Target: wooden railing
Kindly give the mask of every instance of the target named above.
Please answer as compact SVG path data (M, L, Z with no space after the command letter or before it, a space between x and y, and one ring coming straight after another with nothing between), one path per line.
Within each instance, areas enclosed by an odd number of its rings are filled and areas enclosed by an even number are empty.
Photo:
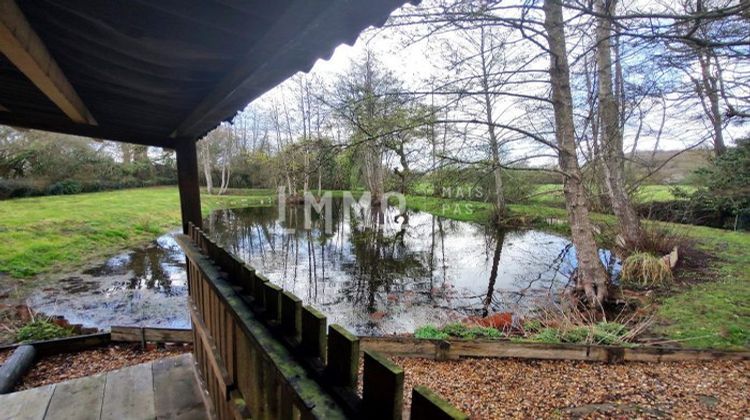
M188 278L190 311L193 325L194 355L199 374L218 419L240 418L279 419L315 418L328 419L344 418L401 419L403 411L403 370L376 352L364 351L362 395L357 392L360 362L359 339L339 325L326 326L326 317L312 307L302 305L300 299L270 282L243 262L216 244L203 232L191 224L188 235L177 235L177 239L186 254ZM410 415L411 419L458 419L467 417L424 387L413 387Z

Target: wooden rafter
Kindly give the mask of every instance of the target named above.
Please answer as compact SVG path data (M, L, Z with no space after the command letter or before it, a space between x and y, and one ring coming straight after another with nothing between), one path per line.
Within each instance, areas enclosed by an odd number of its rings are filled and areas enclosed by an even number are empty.
M0 51L54 103L73 121L80 124L97 125L95 120L41 40L30 25L14 0L0 0Z

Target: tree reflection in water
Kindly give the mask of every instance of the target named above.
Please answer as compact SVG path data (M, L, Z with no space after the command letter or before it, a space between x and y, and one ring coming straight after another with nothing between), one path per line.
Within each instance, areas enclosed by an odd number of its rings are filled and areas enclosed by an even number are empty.
M214 239L266 275L271 281L295 293L307 304L313 304L328 315L330 323L339 323L361 334L386 334L407 332L422 324L447 322L471 315L486 315L499 311L526 311L539 299L555 298L560 288L565 286L574 268L574 250L565 238L538 231L499 231L476 224L454 221L426 213L410 211L402 215L393 207L379 208L353 207L346 221L342 200L333 200L333 232L325 233L323 220L313 210L311 229L304 230L304 211L302 206L288 207L284 223L278 221L277 208L256 208L221 210L213 213L205 224Z

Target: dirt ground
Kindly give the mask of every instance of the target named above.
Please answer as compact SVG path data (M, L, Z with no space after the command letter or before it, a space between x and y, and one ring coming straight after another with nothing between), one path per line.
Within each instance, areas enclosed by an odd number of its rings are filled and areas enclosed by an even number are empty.
M171 345L167 347L157 347L149 344L145 351L141 349L139 344L114 344L76 353L55 355L43 358L35 363L31 370L25 375L20 384L16 385L16 390L21 390L91 375L151 361L192 351L192 345ZM7 352L0 352L0 364L4 361L11 353Z
M729 361L607 364L566 361L538 361L507 359L468 359L440 362L422 359L393 358L405 371L405 399L410 400L411 387L425 384L474 419L529 418L703 418L750 419L750 361Z

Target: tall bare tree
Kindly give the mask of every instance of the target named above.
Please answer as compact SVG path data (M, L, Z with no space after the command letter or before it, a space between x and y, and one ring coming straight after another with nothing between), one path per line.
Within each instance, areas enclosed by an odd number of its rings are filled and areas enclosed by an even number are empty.
M572 241L575 245L578 264L576 284L584 293L590 306L599 305L607 297L608 291L607 287L608 281L607 275L600 261L590 218L581 169L578 162L573 114L573 103L570 82L570 75L562 6L560 0L544 0L543 9L545 17L544 24L549 51L550 65L549 69L555 126L555 136L559 150L559 165L564 174L564 193L571 231Z

